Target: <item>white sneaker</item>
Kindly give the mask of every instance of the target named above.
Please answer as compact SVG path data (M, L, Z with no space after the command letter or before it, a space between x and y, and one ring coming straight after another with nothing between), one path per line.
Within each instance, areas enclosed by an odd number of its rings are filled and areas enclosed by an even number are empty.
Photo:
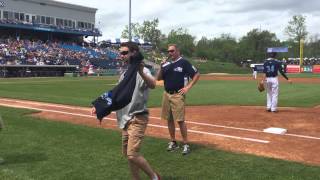
M172 141L168 143L167 151L173 151L179 148L178 144L176 143L178 142Z
M188 144L184 144L186 145L183 145L183 149L182 154L185 155L189 154L191 150L190 151L190 146Z

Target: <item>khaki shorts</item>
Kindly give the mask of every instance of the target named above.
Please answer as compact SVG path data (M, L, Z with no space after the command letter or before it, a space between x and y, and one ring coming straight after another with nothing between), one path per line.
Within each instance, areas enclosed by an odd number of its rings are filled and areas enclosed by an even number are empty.
M128 156L138 156L141 144L144 137L145 132L148 122L148 115L136 115L133 119L129 121L122 133L122 151L123 155Z
M166 92L164 92L163 95L162 103L162 107L161 118L165 120L169 120L180 121L184 121L185 119L185 95L181 95L177 93L175 94L170 94Z

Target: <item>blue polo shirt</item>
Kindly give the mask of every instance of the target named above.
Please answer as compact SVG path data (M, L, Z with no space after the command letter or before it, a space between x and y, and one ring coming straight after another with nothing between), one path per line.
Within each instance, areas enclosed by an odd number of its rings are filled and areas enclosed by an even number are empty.
M181 57L175 61L167 62L163 64L162 65L162 75L164 82L164 86L166 91L177 91L184 87L185 86L187 82L184 80L187 79L195 77L193 76L199 71L185 59Z

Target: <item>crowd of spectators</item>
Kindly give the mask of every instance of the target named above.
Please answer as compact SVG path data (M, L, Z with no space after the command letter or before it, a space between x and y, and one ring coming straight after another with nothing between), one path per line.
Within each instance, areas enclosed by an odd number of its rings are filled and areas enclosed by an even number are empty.
M313 57L309 58L305 57L303 60L303 65L320 65L320 58ZM286 64L291 65L299 65L300 63L300 58L288 58L286 61L285 59L286 63Z
M66 42L52 41L48 41L44 42L40 40L21 39L5 38L0 38L0 64L15 65L81 65L85 62L101 68L115 68L118 66L118 62L116 59L118 52L108 47L107 48L93 47L86 47L82 45L79 45L73 42L68 43Z

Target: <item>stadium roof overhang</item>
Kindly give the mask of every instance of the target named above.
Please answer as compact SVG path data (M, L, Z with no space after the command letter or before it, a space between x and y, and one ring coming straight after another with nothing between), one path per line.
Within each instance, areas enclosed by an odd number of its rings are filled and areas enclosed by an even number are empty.
M51 0L22 0L24 1L36 3L43 5L49 5L59 7L67 8L77 10L89 12L96 13L97 9L95 8L87 7L79 5L67 3Z
M99 32L86 31L82 30L64 29L57 29L56 27L42 26L41 25L37 26L28 25L10 24L0 24L0 27L2 27L16 29L21 29L37 31L46 32L57 33L61 33L74 35L85 36L101 36L103 35Z

